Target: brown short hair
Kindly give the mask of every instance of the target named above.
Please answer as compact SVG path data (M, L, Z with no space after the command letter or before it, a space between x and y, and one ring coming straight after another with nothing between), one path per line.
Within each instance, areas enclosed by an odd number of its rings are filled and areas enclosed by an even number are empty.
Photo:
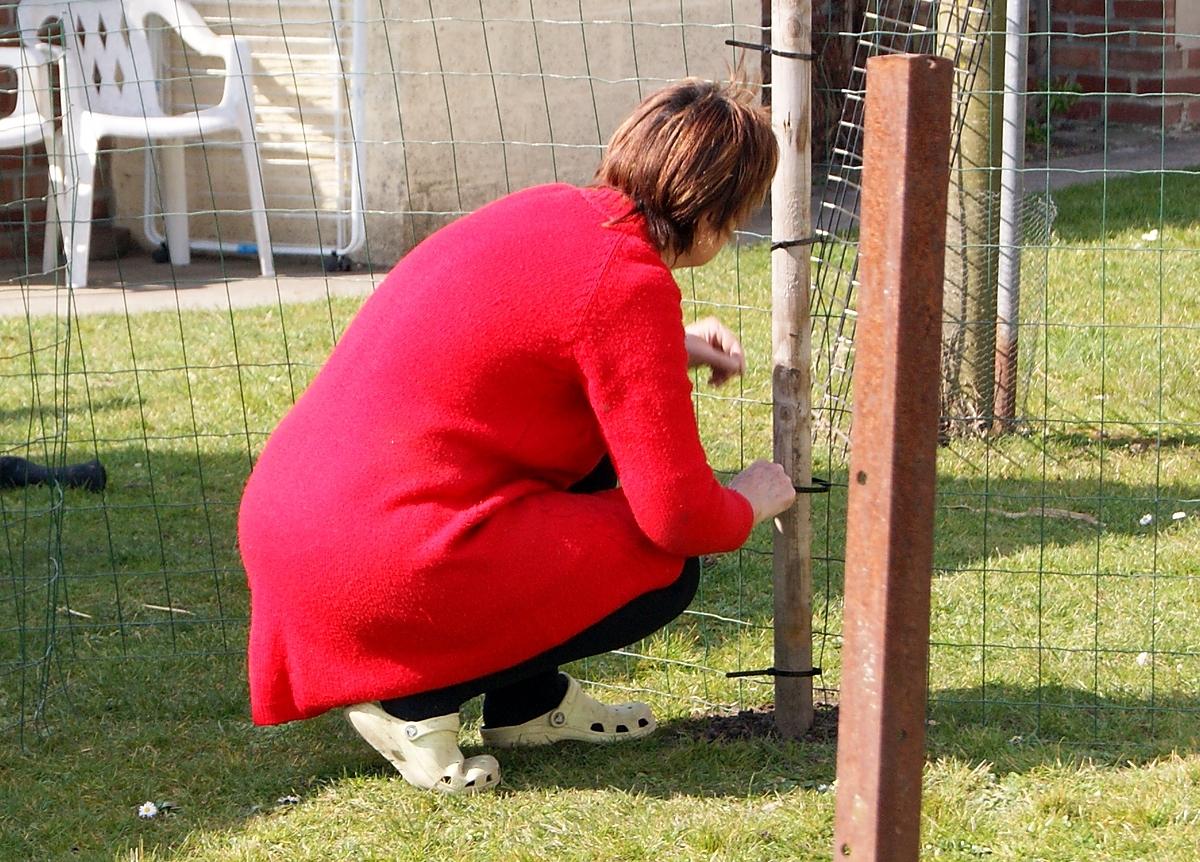
M669 86L647 97L614 133L595 177L596 184L617 189L632 198L636 212L644 215L651 236L661 252L682 254L692 247L697 225L706 215L717 229L732 229L766 198L778 159L778 148L767 111L758 105L754 92L742 83L720 84L689 78Z

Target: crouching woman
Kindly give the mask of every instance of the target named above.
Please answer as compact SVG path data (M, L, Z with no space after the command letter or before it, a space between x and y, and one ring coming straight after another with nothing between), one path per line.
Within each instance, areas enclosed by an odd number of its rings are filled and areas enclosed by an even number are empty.
M499 764L490 754L464 758L457 744L461 704L483 694L483 742L492 749L569 740L608 742L640 738L654 731L655 721L645 704L604 705L558 669L562 664L627 645L656 631L684 610L697 590L699 555L737 549L756 525L790 506L793 487L780 466L757 461L723 487L714 475L698 437L688 367L708 366L717 385L742 372L745 360L735 335L713 318L685 327L673 270L710 261L768 191L778 154L768 118L743 88L686 80L652 95L616 130L591 186L547 185L513 193L441 229L405 256L361 309L314 380L270 437L244 489L238 536L251 591L249 675L253 719L271 725L345 707L353 727L417 787L453 793L492 789L500 780Z

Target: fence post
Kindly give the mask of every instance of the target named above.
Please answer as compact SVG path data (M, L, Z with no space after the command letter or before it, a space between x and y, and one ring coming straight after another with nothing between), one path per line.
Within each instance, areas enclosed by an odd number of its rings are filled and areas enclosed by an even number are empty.
M995 417L1002 431L1010 428L1015 419L1019 308L1021 266L1023 181L1028 63L1028 0L1008 0L1006 20L1002 152L996 345L995 352Z
M950 133L951 61L917 54L873 57L868 63L864 149L861 281L856 335L846 557L843 674L840 705L834 859L917 861L919 849L936 453L938 431L940 340Z
M954 96L958 124L946 232L951 248L946 274L943 374L943 419L952 431L976 433L991 425L995 393L996 279L997 256L996 231L999 209L998 178L1001 100L993 89L999 86L1002 65L998 61L1003 32L992 32L992 22L1004 16L1004 0L943 0L936 4L940 54L953 60L957 69Z
M772 304L774 459L786 468L798 488L811 485L811 344L809 242L812 232L811 197L811 60L798 56L811 53L811 0L774 0L772 10L772 121L780 147L780 160L772 188ZM777 519L774 535L774 667L783 671L810 671L812 664L811 508L808 496L800 494L795 505ZM805 676L775 676L775 716L781 735L798 737L813 725L812 678Z

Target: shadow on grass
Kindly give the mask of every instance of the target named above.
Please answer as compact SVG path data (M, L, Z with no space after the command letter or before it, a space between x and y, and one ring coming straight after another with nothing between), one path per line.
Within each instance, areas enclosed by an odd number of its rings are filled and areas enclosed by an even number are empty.
M1155 448L1169 450L1183 448L1200 448L1200 433L1174 432L1160 435L1156 435L1152 428L1153 423L1147 423L1146 431L1127 430L1123 432L1100 431L1099 428L1089 433L1060 433L1050 436L1052 441L1084 449L1093 449L1102 443L1109 450L1125 449L1134 454L1142 453Z
M0 406L0 425L11 423L22 423L34 428L41 419L49 420L56 426L61 410L60 406L51 400L44 404L36 407L27 405L8 405ZM128 396L107 395L89 399L89 411L95 414L146 406L146 398L133 395ZM73 447L74 451L68 455L85 453L89 450L82 447ZM87 455L83 458L76 458L73 460L85 460L91 456ZM14 454L25 454L20 451Z
M66 491L61 537L30 529L14 493L4 494L4 545L14 577L44 583L48 556L60 570L46 599L33 595L20 609L20 619L0 618L0 643L25 628L55 628L59 667L69 673L72 662L100 660L159 663L173 658L242 653L248 598L236 543L236 510L248 468L247 453L234 442L234 451L196 452L196 440L171 441L178 451L148 450L140 441L99 447L110 481L103 495ZM1067 480L1000 480L985 474L974 477L943 475L939 482L935 529L935 575L982 570L995 558L1033 549L1094 548L1099 538L1151 538L1155 528L1140 524L1145 512L1159 512L1164 522L1181 500L1195 498L1195 488L1177 484L1134 484L1088 478ZM746 627L724 623L721 618L738 619L762 631L771 623L769 528L761 528L743 553L720 556L706 571L694 610L717 615L717 619L687 615L674 625L684 635L717 650L741 638ZM832 475L833 491L813 497L814 545L814 609L839 604L842 590L847 476L844 471ZM1099 574L1094 556L1082 571L1056 573L1092 577ZM0 605L0 614L16 615L17 604ZM962 608L966 616L981 609Z
M993 763L1002 771L1020 772L1046 764L1078 762L1137 765L1173 753L1200 752L1200 698L1190 694L1158 693L1151 700L1133 697L1107 698L1081 688L1058 685L1026 686L999 683L968 689L944 689L931 693L928 714L931 724L928 735L929 757L950 756Z
M756 794L782 792L796 788L815 788L833 783L836 748L836 707L820 707L813 731L800 740L783 739L775 731L772 711L756 710L721 718L699 715L665 721L651 737L633 742L601 746L573 742L541 747L491 751L501 761L505 788L512 790L611 790L667 798L682 796L747 798ZM377 756L365 768L365 773L392 776L395 771ZM488 749L464 745L464 752L477 753Z
M13 785L11 818L29 823L27 846L66 854L74 847L97 849L145 840L148 846L171 847L192 830L232 829L290 794L310 795L345 777L392 772L335 714L279 728L255 728L248 721L244 673L246 594L233 527L248 464L245 449L236 441L213 453L207 441L175 440L101 445L99 453L110 474L104 495L67 491L59 545L33 533L7 497L3 524L6 551L14 577L45 578L47 556L59 553L61 571L41 607L31 594L17 623L0 618L0 653L19 627L56 629L43 735L0 778ZM835 757L833 739L793 742L763 736L747 739L710 738L711 716L670 720L654 738L628 746L598 749L580 745L504 753L506 784L511 788L615 789L660 796L737 796L831 783ZM1017 770L1106 746L1127 756L1148 757L1170 749L1195 750L1194 722L1200 701L1188 696L1102 703L1080 689L989 685L984 689L933 691L930 753L1010 763ZM943 475L939 484L936 535L936 575L971 569L994 555L1050 546L1095 545L1100 535L1144 536L1137 519L1149 507L1196 495L1190 487L1089 480L1011 480ZM770 623L770 556L752 552L724 558L708 570L699 608L714 613L734 613L760 629ZM815 607L838 601L841 591L846 475L834 474L835 489L813 502L825 553L814 567ZM689 615L676 624L683 635L700 631L713 650L737 642L743 628ZM147 826L132 813L145 799L176 802L179 813ZM1042 508L1087 515L1087 519L1047 517ZM761 532L754 541L765 552L770 538ZM55 812L40 824L34 809ZM15 603L4 603L0 613L14 613ZM0 687L16 678L0 675Z
M1196 486L1173 482L1138 484L1091 477L1074 479L998 479L981 467L975 476L939 475L934 524L934 575L981 570L993 560L1031 549L1093 547L1099 539L1153 538L1155 527L1141 522L1146 513L1156 513L1155 523L1160 523L1196 495ZM831 493L813 496L814 566L814 608L841 596L843 585L847 489L846 471L833 473ZM770 568L769 545L761 540L757 543L763 554L760 565ZM1055 572L1085 576L1113 573L1099 572L1092 566L1076 572ZM1082 436L1078 445L1094 447L1097 443ZM1191 445L1181 441L1172 445Z

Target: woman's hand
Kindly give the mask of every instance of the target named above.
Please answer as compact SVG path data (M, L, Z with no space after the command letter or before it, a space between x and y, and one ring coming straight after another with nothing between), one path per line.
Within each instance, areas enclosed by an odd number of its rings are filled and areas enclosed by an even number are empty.
M781 513L791 506L795 501L796 493L793 483L782 466L776 463L760 460L749 465L730 482L728 487L744 496L750 503L754 512L754 524L757 525Z
M745 369L745 360L741 345L735 334L715 317L708 317L685 326L685 340L689 361L689 367L706 366L711 368L710 385L720 386L736 375L742 374Z

